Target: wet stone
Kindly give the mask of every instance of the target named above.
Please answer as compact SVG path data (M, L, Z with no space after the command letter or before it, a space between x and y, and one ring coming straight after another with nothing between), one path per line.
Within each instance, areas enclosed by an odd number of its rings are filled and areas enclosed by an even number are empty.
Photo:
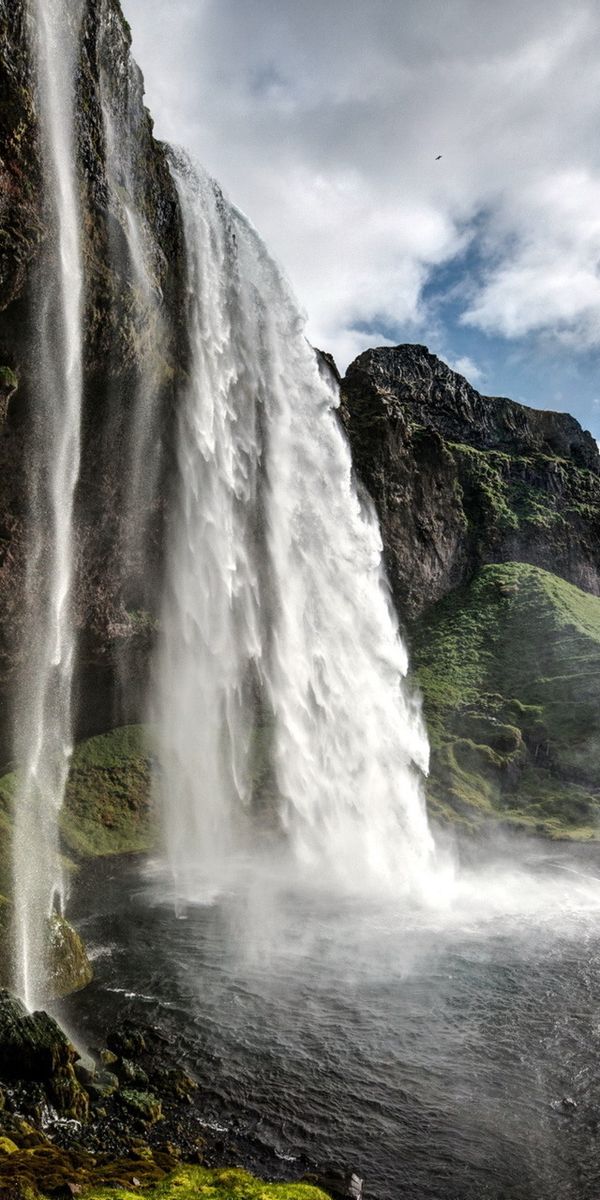
M141 1066L135 1063L130 1059L124 1057L121 1061L117 1069L120 1077L130 1083L145 1085L148 1084L148 1076Z
M132 1089L123 1089L120 1093L120 1098L125 1107L135 1116L145 1123L153 1124L162 1118L162 1105L157 1096L150 1092L145 1092Z
M305 1176L306 1181L324 1190L335 1200L363 1200L363 1180L356 1172L335 1166L326 1167L317 1173Z

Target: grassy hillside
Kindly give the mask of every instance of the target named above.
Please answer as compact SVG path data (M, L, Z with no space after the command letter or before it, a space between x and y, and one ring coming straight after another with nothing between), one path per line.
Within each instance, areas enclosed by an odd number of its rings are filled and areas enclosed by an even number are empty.
M491 817L513 826L531 828L552 837L600 838L600 600L543 570L520 562L483 567L470 584L446 597L415 624L412 633L413 659L423 693L433 752L429 799L432 813L472 829Z
M61 834L66 857L85 858L125 852L138 852L150 849L157 837L151 809L150 763L145 730L140 726L127 726L89 739L78 744L75 749L61 817ZM14 772L0 778L0 895L11 891L11 875L12 804L17 781Z
M126 726L87 740L77 746L74 754L61 817L61 832L66 848L78 856L87 857L134 851L138 852L151 849L156 833L152 822L150 765L146 731L143 726Z

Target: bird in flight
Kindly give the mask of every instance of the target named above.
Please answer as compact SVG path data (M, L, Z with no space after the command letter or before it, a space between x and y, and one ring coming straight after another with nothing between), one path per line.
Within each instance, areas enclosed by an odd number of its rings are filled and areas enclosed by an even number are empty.
M439 161L442 157L441 153L440 155L436 156L436 161Z

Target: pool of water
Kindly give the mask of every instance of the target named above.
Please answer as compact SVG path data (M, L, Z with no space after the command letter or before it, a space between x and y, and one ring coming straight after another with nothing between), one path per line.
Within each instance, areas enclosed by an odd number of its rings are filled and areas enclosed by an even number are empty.
M520 865L500 861L465 870L444 901L411 903L405 898L349 896L299 888L260 872L231 879L224 891L177 912L154 865L133 861L94 869L83 878L73 899L73 915L95 959L95 984L71 1002L70 1016L88 1036L125 1014L156 1023L175 1035L203 1087L207 1117L260 1139L278 1162L304 1158L342 1161L364 1174L369 1200L501 1200L588 1200L600 1196L600 858L539 850L527 852Z

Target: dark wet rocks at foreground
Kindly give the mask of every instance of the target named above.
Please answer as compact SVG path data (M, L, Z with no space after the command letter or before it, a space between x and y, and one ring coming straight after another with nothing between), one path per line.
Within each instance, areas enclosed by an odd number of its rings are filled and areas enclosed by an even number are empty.
M242 1166L282 1181L290 1177L266 1148L237 1132L211 1124L203 1110L201 1086L178 1060L176 1051L162 1031L126 1021L107 1036L105 1046L91 1049L83 1059L53 1017L44 1012L28 1013L22 1003L5 990L0 990L0 1197L4 1200L34 1200L36 1195L61 1198L80 1194L90 1186L145 1188L168 1178L183 1161L207 1167ZM307 1161L296 1160L292 1174L326 1191L335 1200L362 1200L362 1182L354 1172L338 1166L319 1168Z

